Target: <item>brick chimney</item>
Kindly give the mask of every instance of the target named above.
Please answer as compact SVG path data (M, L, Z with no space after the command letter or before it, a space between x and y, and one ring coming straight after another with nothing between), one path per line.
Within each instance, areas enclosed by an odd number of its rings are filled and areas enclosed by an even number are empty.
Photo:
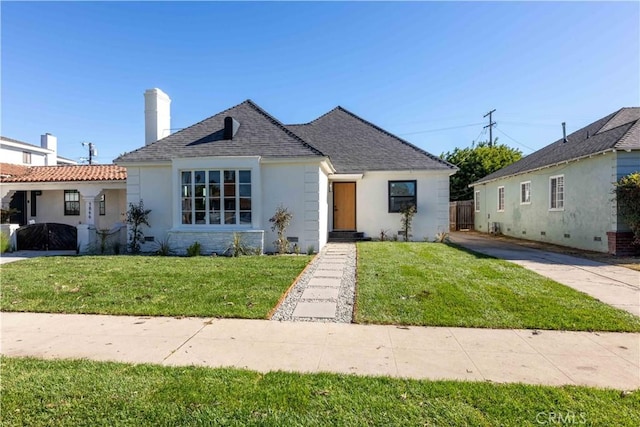
M145 100L145 145L148 145L169 135L170 133L170 106L171 100L168 95L158 88L147 89L144 94Z
M57 138L49 133L45 133L47 134L41 135L41 147L48 150L51 150L52 152L46 154L45 163L46 166L57 166Z

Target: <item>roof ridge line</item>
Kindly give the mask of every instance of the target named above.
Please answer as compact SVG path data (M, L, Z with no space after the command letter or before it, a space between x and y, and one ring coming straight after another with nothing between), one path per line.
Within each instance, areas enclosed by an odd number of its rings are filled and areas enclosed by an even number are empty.
M636 119L638 120L621 125L622 126L626 125L631 123L631 124L628 130L621 137L615 145L614 148L618 149L618 147L626 142L626 141L630 136L635 128L640 128L640 119ZM618 128L613 128L615 129L619 128L617 127Z
M246 102L266 118L276 125L288 135L299 141L302 144L313 151L322 156L328 157L323 152L312 145L293 132L289 129L281 122L266 111L249 98L244 102Z
M593 134L599 134L602 130L604 128L613 120L624 110L627 110L635 108L640 108L640 107L623 107L611 114L611 117ZM607 130L601 133L605 133L623 126L636 121L638 120L630 120L629 122L623 123L617 126Z
M380 132L397 140L415 150L427 156L436 161L448 166L458 169L458 167L424 150L392 133L353 113L340 105L339 105L332 110L319 117L317 120L327 115L335 110L340 110L348 114L354 118L375 129Z

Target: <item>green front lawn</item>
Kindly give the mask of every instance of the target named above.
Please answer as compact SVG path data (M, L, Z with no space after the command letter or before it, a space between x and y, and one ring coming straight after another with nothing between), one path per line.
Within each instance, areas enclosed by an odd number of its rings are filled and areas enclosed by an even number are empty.
M0 305L3 311L147 315L256 318L265 318L294 280L310 260L310 256L259 256L232 258L194 257L190 258L147 256L83 256L79 257L42 257L3 265L1 269L1 291Z
M371 323L492 328L523 328L561 330L610 331L640 331L640 318L602 303L591 297L511 263L437 243L366 242L358 244L358 272L356 322Z
M1 358L2 384L1 402L3 426L74 426L78 425L105 426L233 425L288 426L363 426L368 425L391 426L525 426L570 424L583 425L640 426L640 392L622 396L620 391L571 386L553 387L475 382L425 381L330 374L303 374L276 372L265 374L245 370L190 367L169 367L83 361L46 361L34 359Z

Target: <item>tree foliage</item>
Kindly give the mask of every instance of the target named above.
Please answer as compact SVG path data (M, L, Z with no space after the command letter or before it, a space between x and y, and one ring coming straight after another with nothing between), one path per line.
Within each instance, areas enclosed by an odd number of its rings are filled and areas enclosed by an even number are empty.
M618 213L624 223L628 226L634 234L634 244L640 244L640 172L635 172L619 179L615 185L614 191L615 191Z
M457 166L459 170L456 174L450 177L450 201L469 200L473 198L473 189L468 187L468 185L491 173L492 173L521 159L523 155L521 151L503 144L497 144L497 138L495 143L491 146L486 142L481 142L476 147L456 148L451 152L441 154L441 158Z

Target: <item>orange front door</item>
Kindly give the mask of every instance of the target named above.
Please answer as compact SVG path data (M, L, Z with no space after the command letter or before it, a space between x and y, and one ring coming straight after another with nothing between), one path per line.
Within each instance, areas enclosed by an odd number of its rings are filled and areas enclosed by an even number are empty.
M356 231L356 182L333 182L333 200L334 216L333 229L335 230Z

